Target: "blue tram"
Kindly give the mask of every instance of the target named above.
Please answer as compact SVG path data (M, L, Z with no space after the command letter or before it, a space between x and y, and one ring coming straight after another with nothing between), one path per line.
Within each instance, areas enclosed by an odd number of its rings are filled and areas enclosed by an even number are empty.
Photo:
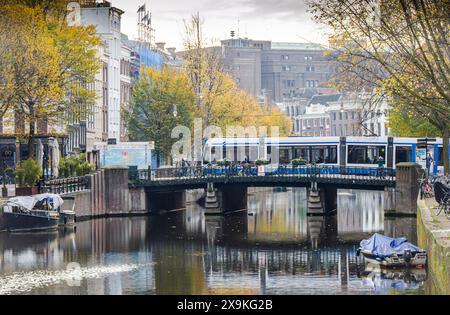
M294 159L302 158L308 163L313 163L328 166L331 171L335 167L346 167L347 172L371 172L377 168L377 159L380 155L385 160L385 167L395 169L396 164L402 162L415 162L425 167L426 154L429 153L433 159L431 171L435 175L443 173L443 158L442 139L438 138L434 143L429 143L427 148L419 149L417 145L417 138L394 137L300 137L293 136L276 138L264 137L244 137L210 138L205 145L205 160L212 163L225 158L231 161L237 161L265 159L277 164L289 164Z

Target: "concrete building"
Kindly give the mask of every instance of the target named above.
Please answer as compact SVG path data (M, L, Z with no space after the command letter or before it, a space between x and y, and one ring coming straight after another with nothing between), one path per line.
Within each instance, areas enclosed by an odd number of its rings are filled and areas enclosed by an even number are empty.
M108 87L107 134L109 138L120 140L121 121L120 94L120 68L122 56L121 31L121 15L125 12L112 6L110 2L104 1L102 2L88 1L81 2L80 19L82 25L93 25L97 28L97 33L103 41L105 53L108 57L107 67Z
M319 137L330 136L330 117L327 111L327 106L319 103L316 103L307 105L303 114L296 117L295 122L294 131L296 135L303 136L312 136Z
M267 50L270 49L270 41L256 41L238 38L240 39L232 39L221 41L222 55L222 59L224 70L230 73L235 79L238 85L243 89L255 96L261 95L262 83L261 84L262 77L261 68L262 70L262 57L263 47Z
M328 95L336 93L334 89L330 88L304 88L299 90L295 97L290 97L284 98L282 102L277 102L276 105L291 119L292 123L292 134L296 135L301 134L300 125L302 123L302 119L299 119L299 115L304 115L307 110L307 106L312 98L316 96ZM313 112L317 112L316 107ZM308 113L311 112L309 108Z
M287 99L300 97L304 88L314 88L323 87L329 80L334 72L335 63L333 54L325 54L326 49L317 44L303 43L283 43L236 38L221 41L222 53L222 58L225 70L232 74L239 86L255 96L261 95L261 90L265 90L270 101L274 103L283 102Z
M128 141L128 135L126 118L126 114L130 109L131 94L132 84L132 73L131 69L132 59L132 49L122 42L121 52L120 71L120 97L121 119L120 142L124 142Z
M299 115L291 116L294 122L293 133L300 136L384 136L390 135L387 126L387 116L388 104L386 98L377 98L371 93L352 93L346 94L315 95L311 98Z

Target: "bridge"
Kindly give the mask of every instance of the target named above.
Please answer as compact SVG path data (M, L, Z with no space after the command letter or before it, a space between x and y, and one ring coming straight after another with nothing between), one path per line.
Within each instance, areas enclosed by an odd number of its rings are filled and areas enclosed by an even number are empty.
M316 165L304 166L280 165L276 167L269 165L262 167L237 165L224 167L208 166L138 170L137 167L119 166L104 168L86 176L75 178L46 180L41 183L39 191L57 193L71 199L78 211L77 217L93 217L134 213L154 213L186 208L186 202L195 200L187 200L186 190L199 188L206 189L206 194L199 193L195 201L205 204L205 214L221 214L247 208L247 187L307 187L308 215L322 215L337 208L337 192L338 188L373 190L385 190L385 210L406 215L414 215L417 208L418 180L421 176L420 166L414 163L398 163L395 168L373 168Z
M211 183L218 186L230 185L253 186L278 186L301 187L311 187L311 183L316 183L318 187L331 186L339 188L378 190L382 190L386 187L395 187L395 170L391 168L376 168L325 166L296 166L287 165L258 167L254 166L240 166L215 167L202 167L166 168L142 170L130 167L129 174L129 182L132 187L143 187L150 191L160 191L184 188L202 188Z
M322 215L326 212L336 209L337 195L337 188L376 190L385 190L396 185L395 170L391 168L365 168L317 165L308 166L274 165L255 166L247 165L237 165L233 166L203 166L141 170L131 167L128 173L130 187L145 189L151 209L169 209L182 208L185 201L185 189L206 188L205 204L206 214L218 214L247 208L247 187L273 187L277 186L292 187L307 187L309 214Z

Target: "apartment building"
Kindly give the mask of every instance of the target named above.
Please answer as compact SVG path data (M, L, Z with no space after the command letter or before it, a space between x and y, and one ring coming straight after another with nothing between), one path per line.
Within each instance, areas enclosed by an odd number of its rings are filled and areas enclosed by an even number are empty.
M225 70L232 74L239 86L255 96L259 95L263 89L272 103L280 103L292 98L299 98L305 88L316 88L323 87L329 80L334 72L336 65L333 54L326 53L326 49L319 44L307 43L287 43L253 40L245 38L233 38L221 41L222 57Z

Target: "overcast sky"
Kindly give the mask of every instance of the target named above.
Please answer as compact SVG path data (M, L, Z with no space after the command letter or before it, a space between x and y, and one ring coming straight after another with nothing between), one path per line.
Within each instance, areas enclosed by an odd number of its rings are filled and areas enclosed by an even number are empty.
M152 13L152 20L157 42L166 42L166 47L175 47L181 50L183 39L183 20L188 19L194 13L198 11L204 20L204 30L209 41L213 40L217 42L222 39L230 37L230 31L233 30L242 37L247 37L252 39L297 42L315 42L326 44L325 28L312 21L311 16L307 11L303 0L111 0L113 5L125 11L122 17L122 31L132 39L137 37L137 9L139 5L145 3Z

